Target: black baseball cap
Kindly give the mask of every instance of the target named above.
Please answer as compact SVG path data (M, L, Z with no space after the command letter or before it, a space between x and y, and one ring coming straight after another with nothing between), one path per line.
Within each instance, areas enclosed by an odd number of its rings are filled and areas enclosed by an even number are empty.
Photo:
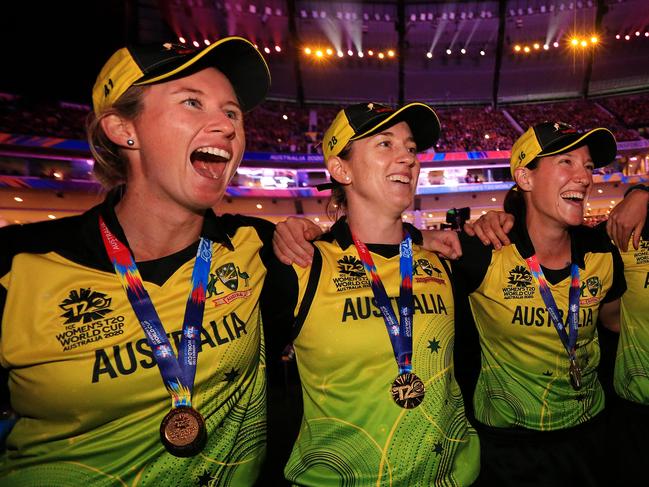
M426 104L417 102L408 104L400 108L394 108L376 103L365 103L350 105L339 112L325 133L323 139L323 153L325 161L331 156L337 156L349 142L370 136L380 132L386 128L403 121L408 124L419 152L426 150L436 143L440 134L440 122L434 110Z
M587 145L595 167L602 167L612 162L617 154L617 145L614 136L611 131L605 128L596 128L589 131L581 131L566 123L560 122L544 122L532 126L516 140L511 150L510 168L512 176L518 167L525 167L536 158L564 153L572 150L583 145Z
M270 86L270 72L262 55L251 42L241 37L226 37L202 48L170 43L151 45L127 46L116 51L102 68L93 88L93 110L98 115L109 108L133 85L146 85L164 81L180 74L200 61L203 65L215 67L225 75L231 83L244 111L249 111L263 101Z

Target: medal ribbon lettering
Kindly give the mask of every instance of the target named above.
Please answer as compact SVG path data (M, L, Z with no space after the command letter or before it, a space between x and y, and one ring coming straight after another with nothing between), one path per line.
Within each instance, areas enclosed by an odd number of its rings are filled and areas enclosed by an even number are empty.
M141 276L130 251L108 228L103 219L99 217L99 224L105 248L145 334L159 368L164 383L172 399L172 408L183 406L191 407L191 395L193 389L200 343L206 290L212 255L212 243L209 239L201 238L199 244L191 280L191 287L186 306L177 360L156 310L143 284Z
M400 273L401 277L400 292L398 301L400 321L398 321L367 246L352 234L353 240L370 282L375 299L383 317L388 332L399 369L399 374L410 373L412 369L412 346L413 316L414 308L412 290L412 240L409 233L405 232L404 238L399 247L400 255Z
M538 284L540 293L552 322L567 353L571 366L571 371L576 368L575 372L580 374L579 366L577 362L576 353L576 343L578 335L580 285L579 270L577 264L571 263L571 282L569 294L569 307L567 321L569 330L566 333L566 329L551 291L535 254L525 260Z

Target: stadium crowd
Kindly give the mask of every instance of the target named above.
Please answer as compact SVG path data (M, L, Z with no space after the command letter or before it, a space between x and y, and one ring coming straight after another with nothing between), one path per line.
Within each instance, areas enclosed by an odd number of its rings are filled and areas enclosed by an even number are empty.
M437 108L442 122L442 135L435 148L439 152L501 150L510 147L519 134L530 126L531 121L546 120L568 120L581 127L607 126L613 131L618 141L629 141L649 136L649 94L611 97L589 101L577 100L549 103L533 103L506 105L497 109L490 106L454 106ZM321 153L320 142L325 121L331 120L340 108L339 104L309 104L302 107L293 102L269 100L247 115L247 151L289 153ZM0 92L0 132L12 134L59 137L69 139L84 139L83 126L89 111L88 106L63 102L52 103Z

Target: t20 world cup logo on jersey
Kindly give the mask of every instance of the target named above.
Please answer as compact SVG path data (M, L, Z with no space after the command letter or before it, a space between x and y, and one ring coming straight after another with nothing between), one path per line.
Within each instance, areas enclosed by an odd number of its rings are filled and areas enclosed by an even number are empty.
M504 299L528 299L534 296L535 288L532 281L532 274L527 268L521 265L517 265L509 271L507 283L507 287L503 288L503 295Z
M246 298L251 295L252 291L248 288L250 276L246 271L241 271L238 265L232 262L229 262L216 269L215 273L211 273L206 292L206 299L226 293L228 289L232 292L211 301L216 306L227 304L237 299ZM243 287L248 289L239 290L240 278L243 282ZM218 289L223 287L225 288L222 292Z
M110 308L112 299L102 292L87 288L81 288L77 290L70 290L67 298L63 299L59 306L64 312L60 316L66 320L62 323L65 328L62 332L56 334L57 339L61 345L63 351L67 351L100 341L110 337L123 334L124 322L124 316L106 316L114 311Z
M639 246L638 251L634 252L634 257L636 261L636 264L645 264L649 263L649 241L645 240L641 238ZM630 249L633 250L631 246L630 245Z
M369 281L366 275L364 267L360 259L352 255L345 255L337 261L339 275L331 279L336 287L337 292L341 292L370 286Z
M112 311L109 307L112 300L103 293L86 288L81 288L79 291L75 290L70 291L69 296L58 306L66 312L60 316L66 319L64 325L81 322L86 323L100 319Z

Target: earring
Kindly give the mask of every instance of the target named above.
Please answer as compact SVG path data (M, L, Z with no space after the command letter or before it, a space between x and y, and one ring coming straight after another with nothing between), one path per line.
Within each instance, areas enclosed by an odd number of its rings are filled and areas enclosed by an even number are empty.
M133 146L135 144L134 140L129 138L128 140L127 138L127 145L129 146Z
M345 179L346 182L349 182L350 180L350 176L346 175L344 179Z

